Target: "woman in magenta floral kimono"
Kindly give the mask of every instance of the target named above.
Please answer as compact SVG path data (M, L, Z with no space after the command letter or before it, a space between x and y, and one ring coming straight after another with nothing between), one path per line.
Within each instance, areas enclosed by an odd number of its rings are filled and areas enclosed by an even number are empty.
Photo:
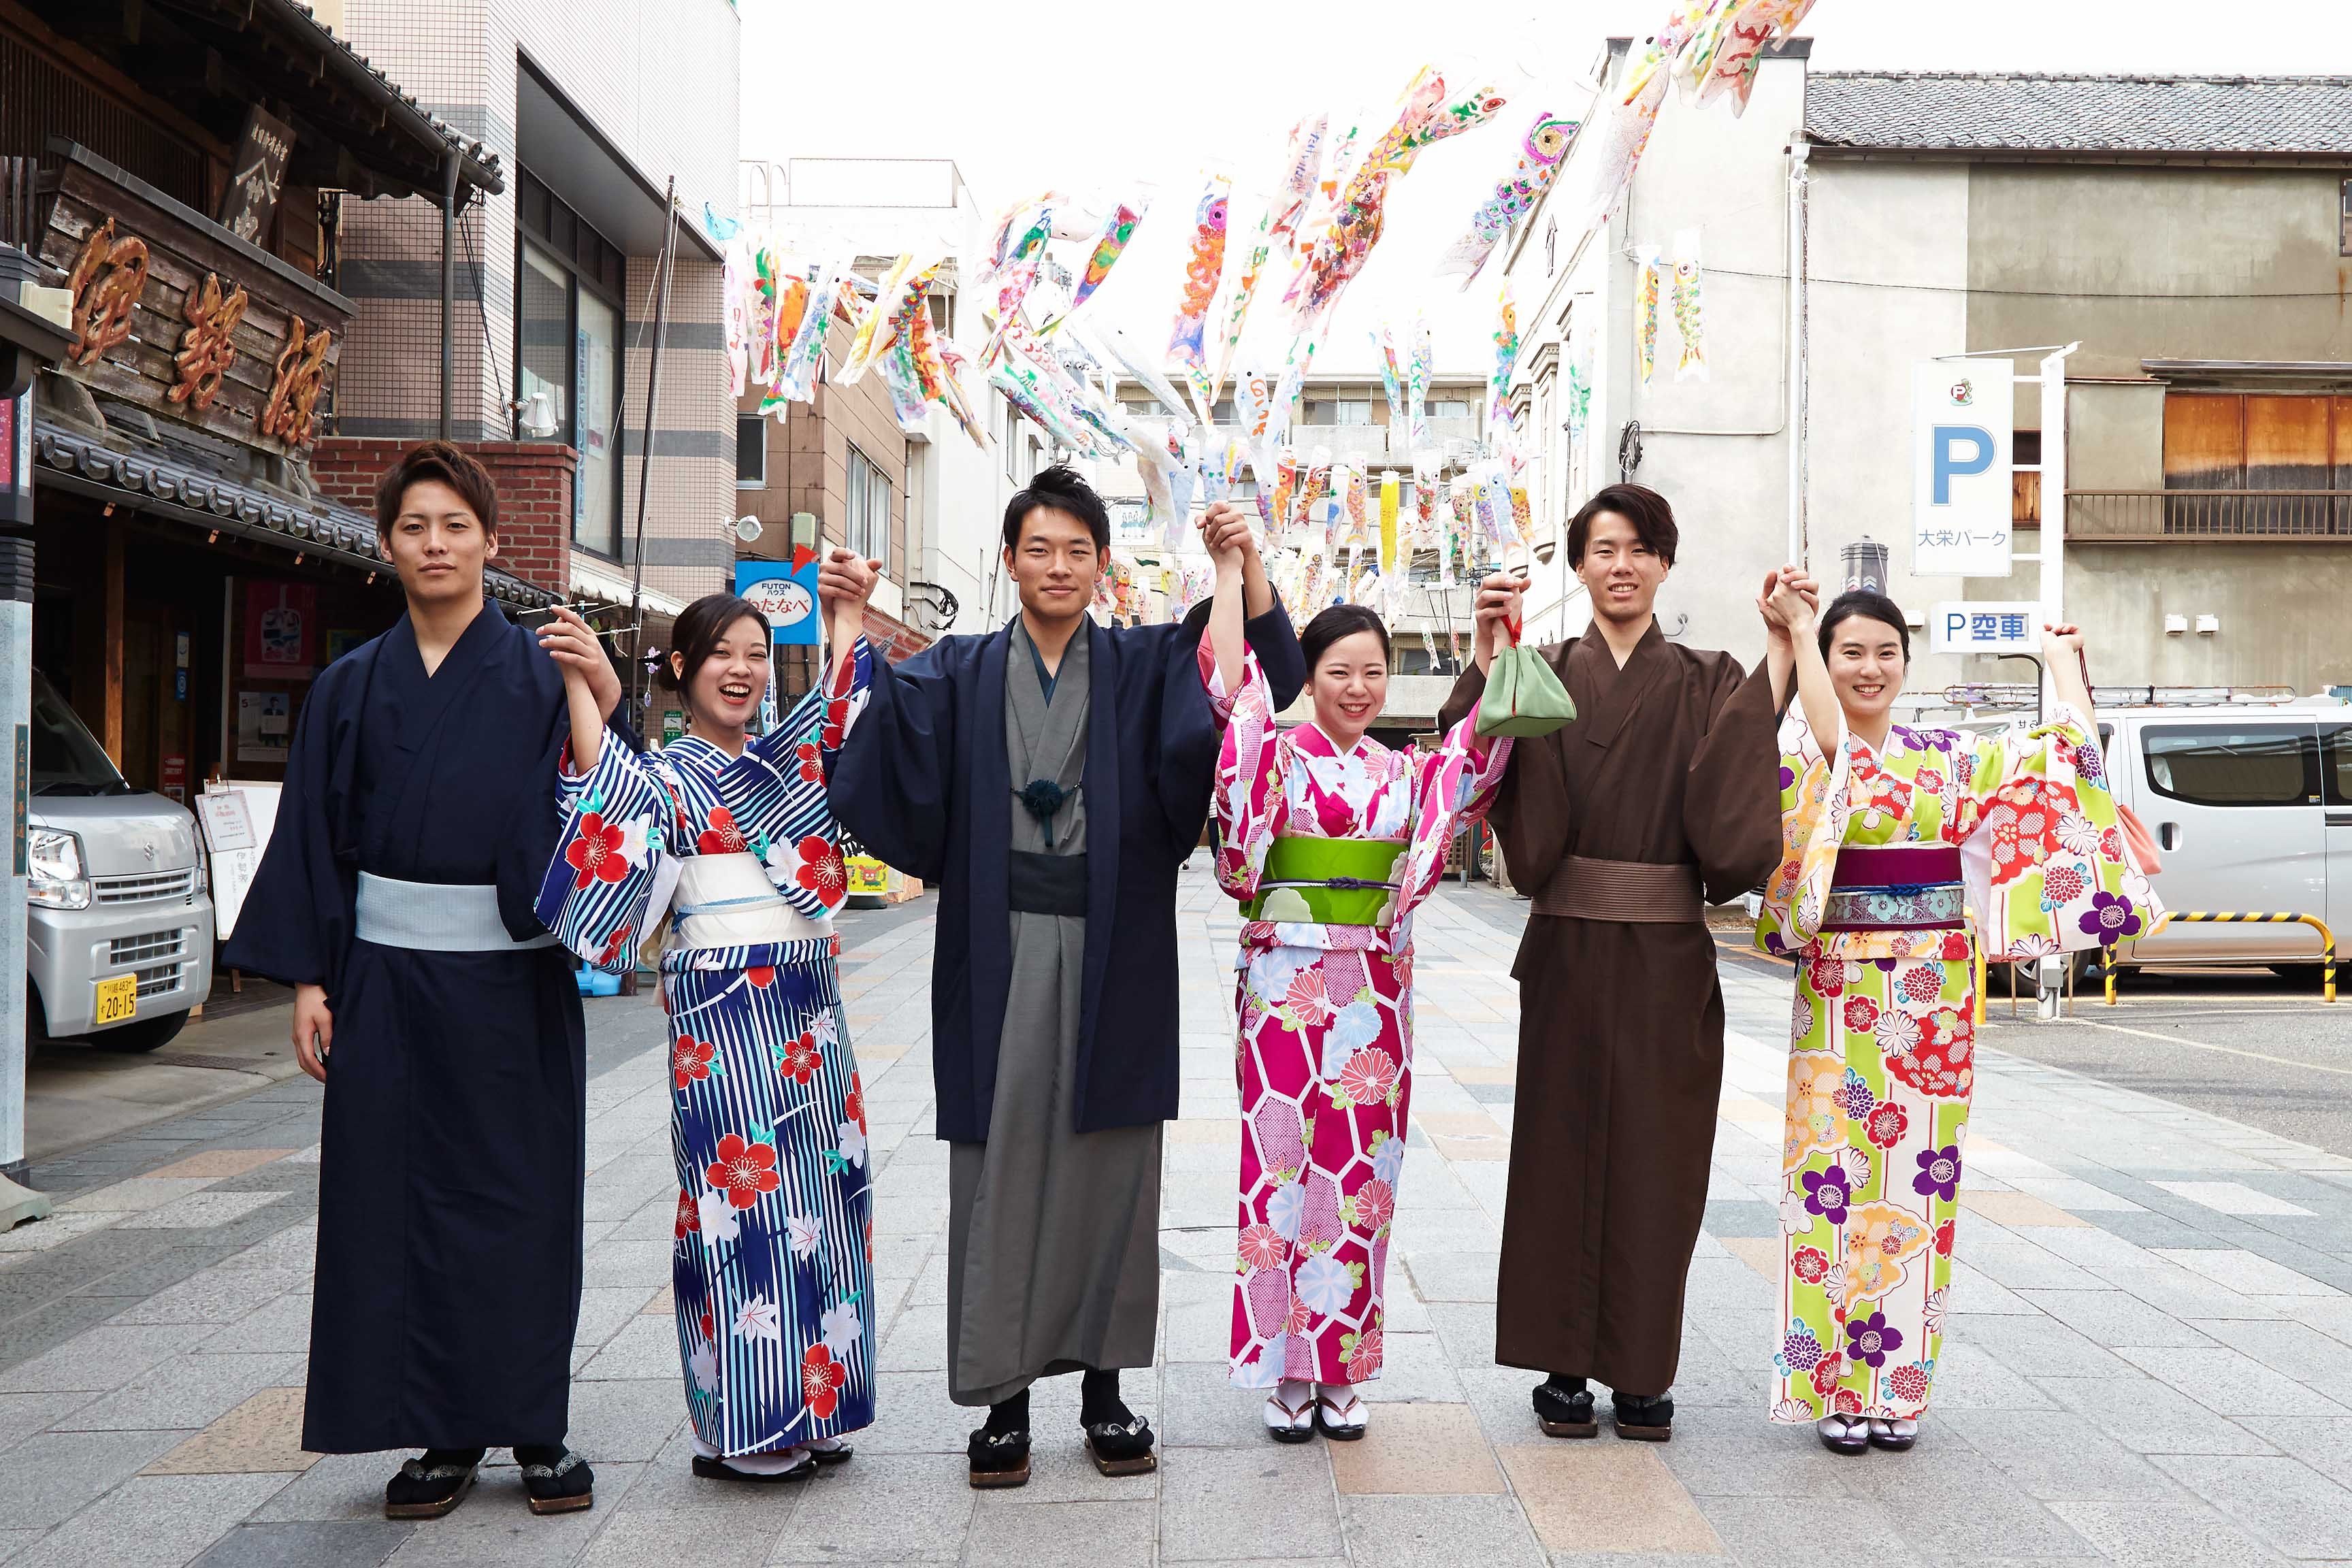
M1765 605L1767 618L1793 640L1801 704L1782 729L1783 861L1769 881L1756 942L1765 952L1797 959L1783 1147L1783 1265L1771 1369L1773 1421L1812 1424L1832 1452L1909 1449L1932 1394L1944 1335L1973 1077L1976 946L2010 959L2093 948L2140 932L2158 912L2150 887L2128 858L2095 732L2079 632L2070 626L2045 626L2042 647L2060 700L2043 722L1982 735L1904 726L1892 720L1910 651L1902 611L1876 593L1846 593L1815 623L1810 605L1784 590Z
M754 605L716 594L689 605L677 620L667 674L688 713L688 733L660 751L637 756L601 726L580 671L604 656L587 629L564 611L548 640L571 690L572 738L561 786L566 823L540 898L539 917L574 953L607 971L634 967L641 936L671 919L659 965L672 1047L666 1073L679 1192L671 1221L674 1310L698 1477L730 1482L788 1483L851 1458L843 1436L872 1422L876 1383L869 1173L861 1084L842 1016L832 917L845 900L845 877L824 784L851 709L865 697L872 657L854 617L833 607L837 658L830 683L803 696L765 735L748 732L768 689L771 628Z
M1411 911L1435 889L1450 838L1484 812L1507 763L1511 742L1478 736L1475 711L1429 751L1394 752L1367 735L1384 706L1391 643L1380 617L1362 605L1340 605L1319 613L1302 633L1314 721L1278 732L1255 662L1243 646L1238 552L1218 551L1218 588L1202 655L1215 706L1227 719L1214 795L1219 883L1243 905L1237 1067L1244 1126L1230 1370L1235 1386L1267 1391L1264 1422L1276 1441L1361 1437L1369 1414L1351 1386L1379 1376L1383 1356L1383 1278L1404 1150L1412 1063ZM1478 659L1489 663L1498 624L1516 616L1516 596L1479 615ZM1211 519L1213 552L1227 537Z

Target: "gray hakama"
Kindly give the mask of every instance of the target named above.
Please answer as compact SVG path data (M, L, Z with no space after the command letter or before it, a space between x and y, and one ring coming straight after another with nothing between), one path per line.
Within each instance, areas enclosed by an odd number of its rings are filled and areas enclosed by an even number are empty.
M951 1398L963 1405L992 1405L1018 1394L1037 1377L1081 1370L1149 1366L1153 1359L1158 1302L1158 1225L1162 1124L1077 1133L1076 1091L1086 920L1081 916L1011 912L1011 977L986 1142L951 1142L948 1341ZM1071 638L1047 700L1027 630L1016 623L1005 668L1005 743L1015 792L1034 779L1053 779L1066 792L1062 804L1044 824L1011 797L1011 848L1018 854L1085 855L1087 842L1084 775L1089 692L1087 637Z

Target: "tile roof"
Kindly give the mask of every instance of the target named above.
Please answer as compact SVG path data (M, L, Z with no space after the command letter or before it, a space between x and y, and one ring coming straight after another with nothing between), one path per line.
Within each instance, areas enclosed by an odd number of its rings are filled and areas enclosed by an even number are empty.
M278 534L285 544L366 572L386 570L375 552L374 518L332 501L304 504L225 475L207 464L202 455L166 437L153 444L120 433L103 438L37 416L32 447L37 465L121 494L132 507L201 527L212 526L246 535ZM527 607L544 605L558 595L492 568L487 574L489 594L502 602Z
M1808 75L1805 134L1814 144L1830 148L2095 155L2352 158L2352 76L2217 77L1820 71Z

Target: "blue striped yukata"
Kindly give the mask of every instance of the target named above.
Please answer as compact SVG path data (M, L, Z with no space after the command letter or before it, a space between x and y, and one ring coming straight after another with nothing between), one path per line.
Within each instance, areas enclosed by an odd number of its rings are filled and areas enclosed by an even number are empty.
M607 733L593 770L561 781L565 826L541 893L539 916L570 949L601 969L625 971L659 899L677 920L659 963L671 1037L672 1144L680 1188L674 1223L673 1295L687 1396L697 1437L721 1457L773 1451L863 1428L874 1419L875 1359L869 1176L862 1091L841 1008L831 916L845 900L845 875L824 780L853 708L864 703L873 654L861 638L849 667L735 757L692 735L640 756Z

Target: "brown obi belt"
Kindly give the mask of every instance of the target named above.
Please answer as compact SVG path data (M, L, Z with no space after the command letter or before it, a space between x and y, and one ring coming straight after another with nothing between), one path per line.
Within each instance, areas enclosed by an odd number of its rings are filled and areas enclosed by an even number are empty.
M1895 845L1880 847L1848 846L1840 847L1820 930L1824 932L1958 930L1965 926L1966 904L1960 851L1957 847L1941 845Z
M1546 916L1633 923L1693 923L1705 920L1701 881L1697 867L1687 863L1654 863L1621 861L1567 856L1550 881L1532 898L1533 912Z

